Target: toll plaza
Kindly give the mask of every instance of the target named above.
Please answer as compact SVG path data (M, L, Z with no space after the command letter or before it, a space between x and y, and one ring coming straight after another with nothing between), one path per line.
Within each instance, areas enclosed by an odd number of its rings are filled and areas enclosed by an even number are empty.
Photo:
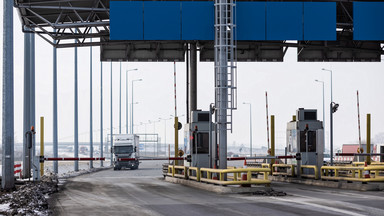
M80 173L84 167L92 173L96 167L102 171L94 181L83 177L97 186L99 191L108 188L121 196L144 197L152 201L159 198L145 192L147 188L161 188L159 194L163 195L170 182L226 194L256 193L273 189L275 185L290 191L283 183L297 183L311 187L338 188L357 191L382 191L384 187L383 146L372 145L371 117L381 119L381 112L371 113L370 109L364 108L360 115L360 97L357 89L357 109L358 131L358 148L356 152L339 152L339 135L354 137L351 131L334 130L334 121L349 120L346 116L339 117L341 110L352 110L351 102L343 104L338 101L350 97L338 84L339 95L333 99L333 69L326 65L320 70L330 76L330 99L325 101L324 80L314 80L323 86L322 121L313 97L308 95L308 73L290 83L289 88L283 88L285 76L269 78L241 74L242 66L259 66L264 63L282 64L293 49L296 62L313 65L337 62L346 63L364 63L364 69L370 70L370 64L381 63L384 52L383 14L384 3L380 1L363 2L359 1L241 1L225 0L203 1L131 1L85 0L51 1L44 0L16 1L5 0L3 4L3 47L2 190L15 191L19 182L41 182L47 178L54 179L70 165L70 172ZM231 153L229 142L242 142L247 128L245 122L237 123L237 114L244 117L239 101L247 98L264 107L264 99L256 96L260 91L240 91L251 83L258 87L279 80L281 85L267 91L284 95L270 103L265 89L266 137L262 143L261 126L252 129L252 103L242 102L249 106L249 148L242 144L239 150ZM166 82L161 78L151 84L145 84L144 79L132 76L138 68L122 70L125 64L138 64L142 67L160 62L172 68L172 91L162 94ZM68 102L59 104L58 85L68 85L59 79L63 69L73 71L73 97L71 101L73 116L68 114ZM46 76L36 76L36 60L45 55L36 55L38 49L46 45L52 48L52 80L47 81ZM19 81L18 73L20 60L13 55L18 44L13 34L23 32L23 99L13 96L20 91L14 83ZM46 104L42 102L39 82L48 82L52 85L50 114L36 121L36 115ZM58 128L63 128L59 120L60 115L64 122L73 117L70 139L65 145L60 139ZM84 128L84 97L78 98L89 89L87 138L82 138L78 128ZM58 51L71 50L72 68L58 66ZM278 151L275 128L284 126L284 153ZM143 116L161 113L161 108L168 104L166 117L143 121ZM158 182L144 170L137 168L157 169L166 181ZM96 73L101 85L95 84L101 94L96 107L93 89ZM84 74L84 56L89 57L87 65L87 89L81 81ZM131 183L145 189L138 191L131 188L138 196L122 189ZM84 180L80 175L73 183L91 195L93 189L75 182ZM157 103L146 104L150 99L136 100L137 95L157 95L151 99ZM20 145L15 139L15 125L22 128ZM118 86L113 75L116 65L120 66L120 78ZM179 64L185 67L184 81L180 82ZM133 214L154 214L149 208L142 212L132 209ZM348 86L349 77L338 77L338 82ZM164 211L157 209L158 214L176 213L164 206ZM109 177L115 179L105 186L99 182ZM146 201L137 199L132 205L145 206ZM164 135L156 130L164 120ZM120 137L135 137L134 145ZM356 213L336 208L338 214ZM93 56L96 51L99 56L96 69ZM69 206L76 206L76 202L68 196ZM103 79L108 78L108 89L103 88ZM210 84L210 88L198 88L206 81ZM335 209L316 205L317 213L322 209ZM147 86L140 93L133 87ZM22 124L17 117L22 106ZM361 122L365 123L366 133L361 132ZM255 130L257 143L253 145L252 136ZM365 103L376 100L365 95ZM124 211L121 205L108 203L118 209ZM198 78L205 69L211 73ZM376 123L375 136L382 126ZM12 19L15 10L20 21ZM340 157L351 157L346 161L339 162ZM125 179L127 173L137 173L129 178ZM20 29L15 28L15 21L22 25ZM257 108L258 124L261 111ZM121 104L124 93L126 105ZM176 204L168 200L164 205ZM108 77L102 71L108 68ZM100 214L103 210L95 210L95 214ZM96 121L101 126L94 129ZM253 151L258 145L260 152ZM146 168L145 163L154 165ZM89 55L83 55L86 48ZM149 178L142 181L142 175ZM49 142L45 140L49 132ZM124 80L126 89L122 90ZM180 85L184 94L180 94ZM110 173L112 166L115 172Z

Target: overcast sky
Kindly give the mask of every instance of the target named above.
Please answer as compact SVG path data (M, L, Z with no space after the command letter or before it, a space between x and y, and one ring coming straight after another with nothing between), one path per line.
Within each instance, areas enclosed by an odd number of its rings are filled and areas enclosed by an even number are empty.
M356 90L360 91L360 103L362 139L366 138L366 113L372 113L372 137L384 130L384 101L382 97L384 90L384 63L297 63L296 49L290 47L282 63L238 63L238 109L234 113L234 122L233 133L228 136L228 145L232 144L249 146L249 107L242 102L252 102L253 146L257 148L267 145L265 103L265 91L268 91L270 114L274 114L276 119L277 142L278 148L284 148L286 124L300 107L318 109L318 118L322 121L322 85L313 80L318 79L325 81L326 121L326 133L329 134L330 73L320 69L325 68L333 70L333 100L341 105L334 117L334 144L336 148L344 144L358 142ZM122 130L125 131L125 70L135 68L139 71L129 72L129 80L142 78L143 82L136 82L134 87L135 109L135 124L167 118L174 114L173 77L173 63L134 63L126 62L121 64L123 69L122 114ZM74 48L58 49L58 101L59 141L73 141L74 127L73 103L74 99ZM52 47L36 35L36 127L39 132L39 116L45 116L45 137L48 142L52 140ZM14 11L14 68L15 142L22 142L23 116L23 35L16 11ZM78 48L79 56L78 74L79 84L79 142L89 142L89 47ZM198 62L198 109L207 110L210 103L214 102L214 86L213 82L214 72L213 63L202 63ZM94 141L100 141L100 76L99 47L93 47L93 117ZM177 98L178 116L185 114L186 95L185 90L186 67L184 62L176 63L177 75ZM103 63L104 115L104 129L110 128L110 63ZM118 133L119 121L119 63L113 63L113 119L114 133ZM147 133L153 133L154 128L164 143L164 120L159 123L140 126L135 130L143 134L146 127ZM173 143L173 129L171 121L167 121L167 143ZM184 125L185 116L180 119ZM181 143L184 135L180 133Z

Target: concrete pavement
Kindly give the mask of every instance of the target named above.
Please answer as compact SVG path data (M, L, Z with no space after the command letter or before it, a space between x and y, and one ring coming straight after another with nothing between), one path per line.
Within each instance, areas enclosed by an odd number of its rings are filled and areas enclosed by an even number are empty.
M68 179L61 192L54 196L54 215L181 215L185 216L206 215L312 215L384 215L384 192L361 192L326 188L286 183L272 183L273 189L286 192L288 196L280 197L257 196L248 194L220 194L176 184L165 182L161 177L161 162L155 161L144 161L138 170L131 170L113 171L112 169Z

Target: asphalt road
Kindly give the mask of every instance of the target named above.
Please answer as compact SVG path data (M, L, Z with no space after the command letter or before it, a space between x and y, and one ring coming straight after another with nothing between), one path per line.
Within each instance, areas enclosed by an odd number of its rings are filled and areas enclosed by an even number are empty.
M278 197L270 197L245 194L238 194L224 195L166 182L161 178L161 162L144 161L138 170L127 170L115 171L111 169L68 179L63 188L54 198L54 215L61 215L181 215L185 216L208 215L285 215L308 215L312 216L319 215L384 215L384 192L362 192L342 190L284 183L276 183L272 184L273 189L286 192L288 196Z

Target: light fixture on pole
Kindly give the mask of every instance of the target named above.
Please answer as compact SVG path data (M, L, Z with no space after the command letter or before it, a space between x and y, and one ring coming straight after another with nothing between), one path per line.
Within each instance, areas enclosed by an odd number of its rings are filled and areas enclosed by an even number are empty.
M250 138L249 136L250 140L250 157L252 157L252 110L251 112L252 108L251 103L242 102L244 103L242 104L248 104L249 106L250 114L250 118L249 116L250 120L250 136L249 134Z
M128 130L128 72L131 71L137 71L138 69L136 68L134 69L130 69L126 70L126 131L127 135L129 133Z
M330 77L331 85L330 86L331 90L330 88L331 92L331 104L333 101L333 89L332 91L333 86L332 79L333 75L332 74L332 70L327 69L323 68L322 69L323 71L327 71L330 72Z

